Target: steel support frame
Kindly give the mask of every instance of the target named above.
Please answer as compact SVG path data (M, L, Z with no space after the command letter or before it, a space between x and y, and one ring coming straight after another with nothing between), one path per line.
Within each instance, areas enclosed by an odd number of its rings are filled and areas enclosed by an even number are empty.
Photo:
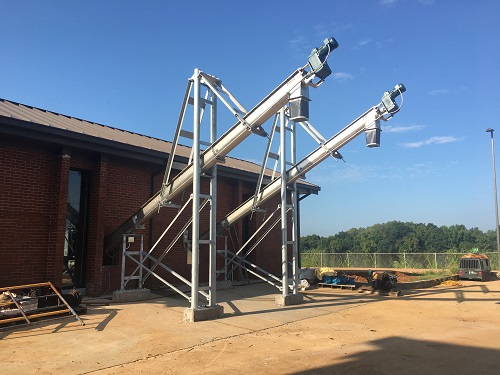
M179 210L177 214L149 251L144 251L142 235L132 234L123 234L123 240L121 290L125 290L125 287L130 280L137 280L141 289L147 277L152 276L188 300L192 309L200 307L199 294L209 301L202 306L216 306L216 284L217 280L216 259L216 223L217 165L213 166L210 173L210 192L208 196L200 193L201 178L207 176L200 166L201 144L210 146L217 138L217 98L221 97L212 82L208 81L209 77L196 68L193 77L189 80L173 144L174 150L182 133L189 133L182 130L182 125L188 104L193 104L193 130L191 134L193 145L191 154L193 170L193 191L189 198ZM182 236L191 225L192 237L192 256L191 281L185 278L162 262L164 258ZM189 204L192 204L192 215L159 257L155 258L152 253L163 238L178 220ZM200 286L199 279L199 257L200 245L208 244L209 250L209 279L208 286ZM199 227L200 223L200 213L209 202L210 219L209 240L201 239ZM200 128L203 116L203 112L207 104L211 106L210 111L210 142L204 142L200 140ZM159 267L167 271L190 288L190 294L186 293L162 277L154 270ZM160 195L168 195L168 190L164 187L168 186L175 154L170 154ZM127 246L127 238L137 236L141 238L141 248L137 251L128 251ZM228 95L238 109L231 108L231 113L245 113L243 106L219 83L223 93ZM137 265L131 275L126 275L126 262L127 258ZM205 86L207 90L205 98L201 98L200 91L201 84ZM150 260L154 263L149 267L145 265L145 260ZM225 106L231 106L228 102L224 101ZM193 98L189 97L192 90ZM208 98L210 92L211 98Z
M193 190L192 195L193 199L192 210L192 256L191 279L191 301L190 308L193 310L200 308L198 294L200 290L199 279L199 256L201 244L208 244L209 250L209 279L208 288L202 288L208 290L208 307L214 307L217 305L216 300L216 278L217 274L216 265L216 207L217 203L216 199L217 189L217 165L213 165L210 178L210 194L207 198L210 203L209 208L210 221L209 236L209 240L202 240L200 237L200 200L202 196L200 192L202 173L200 156L202 151L200 146L201 108L201 101L200 88L202 75L199 69L195 69L193 79L193 145L192 149L193 161ZM217 138L217 118L216 114L217 104L216 90L210 82L205 79L204 84L207 85L212 94L210 117L210 143L214 143Z
M267 224L275 217L273 216L282 210L279 205L276 210L269 215L267 219L258 227L254 233L240 248L235 254L227 249L224 256L225 258L225 267L217 272L221 273L232 274L236 268L243 268L256 277L272 285L281 291L283 287L281 283L282 279L272 274L266 270L252 263L246 259L247 257L281 221L281 216L279 216L268 226ZM244 254L240 255L241 253L265 227L265 230L262 234ZM229 265L234 266L227 272ZM290 208L287 209L289 212Z
M191 301L191 295L187 294L173 284L167 281L154 270L159 267L165 270L180 281L190 288L192 285L191 281L185 278L174 270L162 263L163 259L182 236L184 232L192 224L192 219L189 219L182 228L174 237L172 241L158 258L154 257L152 253L163 238L169 231L177 221L186 208L191 203L192 199L191 197L179 211L170 224L165 230L150 250L146 252L143 247L143 235L139 234L131 234L123 236L122 264L121 291L124 291L127 284L130 280L138 280L139 289L143 287L144 283L149 276L152 276L190 301ZM141 237L141 244L139 250L128 250L128 237ZM137 266L129 276L125 275L126 271L126 259L130 260ZM208 300L209 294L205 292L205 288L200 288L199 293ZM207 205L208 201L206 198L200 205L200 212ZM145 265L146 260L150 260L154 263L149 267ZM139 254L139 259L135 258Z
M283 107L280 111L280 178L281 182L280 195L281 232L281 242L282 270L282 284L281 291L284 298L289 295L288 286L288 231L287 208L287 183L286 179L287 149L287 141L286 143L287 135L287 122L285 118L285 108Z
M234 101L237 109L232 112L238 120L236 124L227 131L200 155L200 162L199 167L205 172L209 170L252 133L259 130L260 126L264 123L282 107L287 104L291 93L301 85L311 85L316 88L319 84L313 84L314 72L308 72L303 68L298 69L251 110L246 112L244 108L235 101L230 93L228 93L222 85L220 89ZM158 212L158 208L166 201L171 201L188 187L193 182L194 166L192 162L170 181L165 181L166 186L152 197L133 215L128 219L114 232L106 238L105 245L107 249L120 240L123 234L131 232L136 225L142 224ZM200 72L203 77L204 84L209 87L215 83L220 83L217 79ZM218 97L222 99L220 93L214 92ZM186 98L185 105L190 101ZM180 120L185 116L181 113ZM228 102L223 99L224 105ZM238 113L244 113L243 117Z
M281 201L280 206L282 226L282 286L278 288L282 291L283 300L287 297L288 291L286 278L287 274L287 255L286 246L292 245L292 263L293 281L290 287L293 295L298 295L299 277L298 240L298 218L296 210L299 198L296 183L301 176L330 156L334 157L337 150L366 130L380 128L380 120L387 121L391 116L384 118L388 113L380 104L373 107L328 140L319 134L308 122L299 124L321 145L301 161L297 162L296 157L296 122L290 121L291 139L291 168L286 170L285 152L286 148L286 137L284 141L285 127L281 119L280 140L281 176L275 179L254 196L242 204L218 224L222 228L229 228L247 214L256 210L258 206L265 203L273 196L279 192L281 193ZM286 197L287 184L291 194L291 203L289 207L292 212L292 239L288 242L286 226L287 217L282 208L287 206ZM284 118L282 111L280 116ZM231 262L239 266L237 262ZM269 152L269 146L266 152Z
M199 228L200 218L199 214L200 200L200 183L201 178L200 159L200 127L201 123L200 114L200 73L199 69L195 69L193 79L194 104L193 113L193 144L192 149L193 161L192 210L192 256L191 279L191 309L199 307L198 298L199 276Z
M296 244L297 240L297 215L295 210L298 199L297 192L293 187L297 179L365 130L379 128L379 119L388 120L382 117L388 113L380 105L372 108L326 142L320 138L321 147L317 149L300 162L296 163L295 158L295 124L289 125L293 135L291 151L292 167L286 171L286 130L284 110L280 111L282 124L281 129L280 155L281 161L281 177L273 181L259 192L258 199L251 198L231 213L220 223L221 227L229 227L245 214L251 213L255 204L262 204L279 191L281 191L281 202L280 206L282 226L282 282L281 289L285 298L288 294L288 245L293 245L293 279L292 292L296 295L298 288L298 257ZM211 210L210 237L209 241L200 239L199 226L200 200L203 196L200 192L200 182L203 172L207 172L207 167L214 164L207 164L205 158L206 151L201 155L199 134L201 121L200 114L201 110L200 81L201 74L199 70L195 70L193 81L193 89L195 93L193 100L194 108L193 123L194 127L193 138L193 161L190 166L194 172L192 176L193 186L192 202L193 206L192 226L193 230L193 260L191 285L191 309L199 308L198 294L208 290L209 303L215 303L215 280L217 274L215 270L216 242L215 213ZM200 288L198 284L199 270L199 246L205 243L211 245L210 264L210 277L209 286ZM287 212L290 207L292 211L292 239L288 241ZM292 204L287 208L287 185L292 187ZM210 149L215 151L213 156L218 160L227 153L218 153L213 144ZM238 125L248 125L245 119L235 114L240 121ZM261 125L260 121L254 121L251 128ZM172 197L171 190L166 193L165 200ZM216 191L216 181L211 187L211 193ZM215 199L210 204L215 211ZM207 197L211 200L216 196ZM245 260L246 263L256 266Z
M240 256L241 251L245 248L267 223L275 213L273 212L267 219L256 231L250 238L232 257L229 262L234 265L233 270L237 267L243 267L248 272L262 280L274 286L281 291L283 297L286 298L291 292L295 295L299 293L298 287L299 283L298 240L298 230L297 226L298 220L296 207L298 203L298 194L296 182L294 182L288 186L287 177L287 165L295 166L296 160L296 125L294 121L288 122L286 118L286 109L284 106L279 112L279 118L280 124L279 128L280 136L279 147L280 177L281 188L280 189L280 202L278 209L280 212L280 216L244 255ZM281 247L282 269L281 278L278 278L262 268L245 259L265 237L279 222L281 222ZM266 163L269 158L271 147L271 143L276 130L277 118L275 118L264 158L261 174L258 180L257 191L253 199L252 212L257 209L256 203L260 188L259 184L262 182ZM289 283L288 260L288 247L292 245L292 284ZM290 162L287 161L287 132L290 132ZM287 203L287 191L291 192L291 204ZM291 213L291 228L289 228L288 221L288 214ZM281 285L274 282L270 279L281 283ZM258 271L266 276L263 276L255 271ZM291 237L289 240L289 232L291 232Z
M298 212L298 195L297 184L295 180L289 187L291 192L292 218L291 238L292 244L292 261L293 283L292 294L296 295L299 293L300 273L298 238L299 229L298 227L299 223ZM290 122L291 132L291 164L295 165L297 161L296 150L296 144L297 140L296 133L296 123L293 121ZM286 180L286 176L282 178Z
M124 235L123 234L122 249L121 280L121 286L120 290L124 292L126 284L131 280L137 280L139 289L143 288L143 266L138 266L130 276L126 276L126 260L129 259L133 261L142 265L144 260L144 242L142 234L128 234ZM128 250L132 243L135 243L135 238L140 238L140 246L139 250ZM139 255L139 261L133 256ZM129 241L129 239L134 239L134 241ZM138 272L138 275L135 273Z

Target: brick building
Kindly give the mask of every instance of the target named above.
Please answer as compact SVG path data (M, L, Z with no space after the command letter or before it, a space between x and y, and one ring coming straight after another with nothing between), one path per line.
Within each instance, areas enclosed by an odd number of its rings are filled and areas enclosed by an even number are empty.
M0 287L50 281L58 287L72 287L85 288L88 295L103 295L119 288L120 282L120 244L109 249L104 246L105 238L134 213L155 193L160 189L171 144L165 141L78 119L6 100L0 99ZM218 169L218 194L217 217L223 217L254 193L260 166L230 157ZM253 262L275 274L281 274L281 234L277 226L251 254ZM168 225L177 211L172 208L164 208L141 229L147 250ZM227 234L229 246L234 247L245 242L267 214L256 213L237 224L232 233ZM186 260L186 252L180 240L167 255L165 262L186 278L190 277L191 267ZM173 166L179 171L187 164L190 148L180 146ZM207 251L200 249L200 282L207 278ZM302 194L317 194L320 187L302 182L299 187ZM202 215L201 231L208 227L207 215ZM189 188L177 201L186 200L190 193ZM147 286L153 288L159 284L152 278ZM208 191L208 181L202 181L202 191ZM173 234L163 240L165 244L172 241Z

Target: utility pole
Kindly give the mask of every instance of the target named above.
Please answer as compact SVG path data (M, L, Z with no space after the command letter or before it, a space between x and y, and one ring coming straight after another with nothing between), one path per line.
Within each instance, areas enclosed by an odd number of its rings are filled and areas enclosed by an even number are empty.
M496 176L495 158L494 147L494 138L493 134L494 130L495 129L489 128L485 130L491 134L492 154L492 163L494 182L494 194L495 204L496 226L497 249L498 255L498 268L500 271L500 239L499 228L498 205L497 191Z

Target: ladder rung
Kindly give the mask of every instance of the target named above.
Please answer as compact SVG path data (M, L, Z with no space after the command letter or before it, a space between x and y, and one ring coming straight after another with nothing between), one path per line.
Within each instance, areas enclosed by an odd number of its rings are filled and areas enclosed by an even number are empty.
M209 147L213 144L211 142L200 140L200 145L207 146L205 147Z
M285 131L292 131L292 128L288 126L285 126ZM276 126L276 132L280 133L280 126Z
M203 98L200 98L200 106L201 108L205 108L206 104L210 104L212 103ZM193 105L194 105L194 98L190 97L189 96L188 103L188 104Z
M193 140L194 138L194 133L190 131L185 130L181 130L179 135L184 138L190 139ZM200 140L200 144L206 146L211 146L212 144L211 142Z
M126 276L125 275L124 280L138 280L140 279L139 276Z

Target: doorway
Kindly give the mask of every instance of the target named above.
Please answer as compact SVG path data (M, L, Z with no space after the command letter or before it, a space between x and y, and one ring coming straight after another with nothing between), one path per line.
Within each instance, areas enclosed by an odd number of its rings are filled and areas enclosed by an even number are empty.
M89 192L89 185L90 175L89 171L71 169L69 174L65 237L62 285L63 289L72 288L83 288L85 285L87 242L88 220Z

